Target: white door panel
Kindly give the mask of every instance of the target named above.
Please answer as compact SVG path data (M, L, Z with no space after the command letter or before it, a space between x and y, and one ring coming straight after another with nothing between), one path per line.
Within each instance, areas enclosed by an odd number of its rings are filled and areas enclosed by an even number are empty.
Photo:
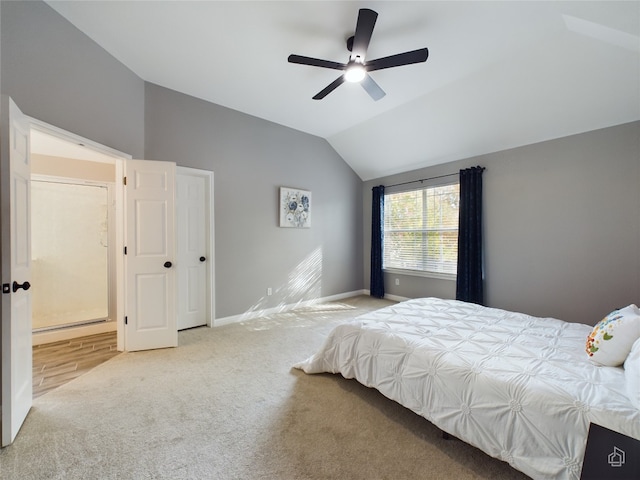
M169 300L170 282L169 275L162 273L158 274L139 274L136 276L137 306L136 316L137 320L137 332L152 331L162 329L169 329L171 320L169 313L171 306Z
M1 445L5 446L12 443L32 405L32 378L31 293L29 280L31 280L31 264L30 179L29 122L13 102L7 96L2 96L0 136L0 197L1 211L0 215L2 256L2 327L1 343L2 355L1 386L2 390Z
M175 209L174 205L175 163L140 160L127 160L125 165L126 183L125 189L126 245L125 267L126 271L126 302L125 349L130 351L177 346L177 330L175 306L175 238Z
M177 266L178 278L177 295L178 329L190 328L207 324L210 316L209 308L210 299L213 294L209 280L212 261L209 247L210 215L208 203L209 190L208 178L209 172L195 172L191 169L179 167L176 181L177 241Z

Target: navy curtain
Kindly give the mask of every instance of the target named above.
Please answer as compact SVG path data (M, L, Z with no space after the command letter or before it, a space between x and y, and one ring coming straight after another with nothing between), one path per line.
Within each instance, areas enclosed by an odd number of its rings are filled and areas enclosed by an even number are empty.
M460 197L457 274L456 293L456 299L482 305L484 304L483 279L482 213L482 175L484 168L479 166L460 170Z
M384 298L383 255L384 219L384 193L385 187L381 185L373 188L371 242L371 262L370 285L370 295L379 298Z

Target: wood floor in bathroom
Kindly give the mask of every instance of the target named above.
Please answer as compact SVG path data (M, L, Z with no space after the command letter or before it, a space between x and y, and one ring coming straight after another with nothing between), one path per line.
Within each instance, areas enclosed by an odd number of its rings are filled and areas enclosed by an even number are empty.
M39 345L33 347L33 398L36 398L62 385L87 372L98 365L119 354L116 348L116 332L109 332L74 339Z

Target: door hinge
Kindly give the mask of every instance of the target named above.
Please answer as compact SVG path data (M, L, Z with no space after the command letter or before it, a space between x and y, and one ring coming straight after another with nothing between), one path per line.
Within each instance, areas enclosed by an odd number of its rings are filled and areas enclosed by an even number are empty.
M123 178L123 185L125 185L126 187L127 183L127 178L125 175Z
M2 284L2 291L3 295L5 293L7 294L11 292L10 284L6 283L4 284Z
M124 250L124 255L127 255L127 248L125 245Z
M126 315L124 321L125 325L128 325L128 318Z

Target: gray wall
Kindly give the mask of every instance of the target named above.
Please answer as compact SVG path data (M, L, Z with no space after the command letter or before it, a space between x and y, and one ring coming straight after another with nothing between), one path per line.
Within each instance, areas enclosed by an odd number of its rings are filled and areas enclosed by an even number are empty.
M1 81L2 93L8 94L25 114L131 155L140 159L144 152L144 82L46 4L40 1L0 2L1 18Z
M482 165L488 169L483 174L486 302L489 306L521 311L538 316L550 316L576 322L594 324L614 308L640 302L640 122L627 124L482 156L366 182L363 188L365 251L365 285L369 286L369 266L371 211L371 187L451 173L472 165ZM408 297L429 296L455 297L455 282L385 274L385 286L388 294ZM400 286L395 286L393 280L400 277Z
M151 84L146 84L146 159L176 161L179 165L214 171L216 274L216 300L217 318L299 301L319 296L328 296L362 289L362 182L325 140ZM312 191L312 223L310 229L279 228L279 186L293 187ZM266 297L267 286L273 288L273 296Z

